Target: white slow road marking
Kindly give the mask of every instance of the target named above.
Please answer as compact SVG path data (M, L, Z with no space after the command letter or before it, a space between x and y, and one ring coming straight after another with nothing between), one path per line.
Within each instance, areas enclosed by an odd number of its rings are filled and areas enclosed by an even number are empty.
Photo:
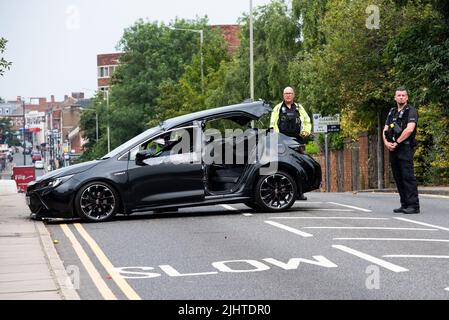
M239 210L229 205L223 204L219 205L222 206L224 209L234 211L236 211Z
M367 254L353 249L342 245L332 245L332 247L348 253L356 256L370 262L378 265L394 272L403 272L410 271L407 269L402 267L383 260Z
M333 240L352 240L371 241L409 241L428 242L449 242L449 240L447 239L416 239L398 238L333 238Z
M449 287L444 289L446 290L444 291L449 291Z
M345 207L357 210L364 212L373 212L370 210L366 209L353 206L342 204L334 202L327 202L327 203L336 205Z
M314 219L318 220L323 219L331 219L340 220L338 219L345 220L390 220L390 218L378 218L358 217L312 217L314 216L306 217L296 217L292 216L294 217L272 217L269 219L293 219L291 220L298 219Z
M382 257L399 258L423 258L440 259L449 259L449 256L441 255L385 255Z
M438 226L421 222L404 218L400 218L399 217L395 218L395 219L408 222L417 224L434 228L446 231L449 231L449 228L443 227Z
M384 227L323 227L317 226L319 227L315 227L311 226L313 227L303 227L306 229L338 229L359 230L395 230L416 231L438 231L437 229L423 228L404 228Z
M254 215L249 213L244 213L243 216L249 217Z
M313 235L299 230L282 224L276 222L270 221L266 221L264 222L271 225L285 230L301 236L304 237L313 237Z

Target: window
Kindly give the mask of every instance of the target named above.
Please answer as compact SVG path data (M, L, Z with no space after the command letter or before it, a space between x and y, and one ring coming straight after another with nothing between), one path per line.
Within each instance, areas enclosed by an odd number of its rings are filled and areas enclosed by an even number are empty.
M226 133L232 133L233 130L236 134L239 132L234 130L240 130L243 134L247 129L251 127L251 119L243 116L234 116L236 117L223 118L211 120L206 122L206 127L205 125L206 132L206 136L208 130L217 130L221 133L222 137L226 137Z
M131 150L129 160L134 162L138 151L147 150L151 150L153 155L152 158L163 157L180 154L185 154L192 153L194 149L193 142L193 127L184 128L176 129L166 132L150 140L143 143L139 146Z
M98 70L98 77L101 78L109 77L109 68L107 67L99 67Z

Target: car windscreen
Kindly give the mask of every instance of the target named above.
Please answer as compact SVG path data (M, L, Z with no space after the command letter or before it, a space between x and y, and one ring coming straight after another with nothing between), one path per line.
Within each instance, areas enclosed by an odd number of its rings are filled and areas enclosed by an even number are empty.
M157 126L149 129L140 134L124 143L107 154L103 157L101 158L102 160L117 156L118 155L128 150L129 149L133 146L139 143L139 142L161 130L161 126Z

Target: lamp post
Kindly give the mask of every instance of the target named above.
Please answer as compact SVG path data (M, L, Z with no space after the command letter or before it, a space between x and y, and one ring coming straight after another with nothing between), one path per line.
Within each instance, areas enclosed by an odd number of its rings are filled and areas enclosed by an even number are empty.
M110 132L109 115L109 90L105 90L104 92L106 93L107 111L107 138L108 150L108 154L111 150L110 137ZM98 140L98 129L97 131L97 142Z
M178 28L170 26L168 28L172 30L187 31L198 33L200 34L200 50L201 70L201 80L202 94L204 94L204 65L203 50L204 36L203 29L192 29Z
M26 123L25 114L25 102L23 99L22 103L23 109L23 155L24 167L26 164L26 157L25 150L26 146L25 137L25 127Z
M253 33L253 2L254 1L250 0L250 49L250 95L251 101L254 101L254 47L253 42L254 44Z

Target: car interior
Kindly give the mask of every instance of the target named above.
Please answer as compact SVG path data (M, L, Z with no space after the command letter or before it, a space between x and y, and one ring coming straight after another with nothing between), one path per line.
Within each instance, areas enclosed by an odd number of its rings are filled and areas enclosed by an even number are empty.
M243 116L234 116L206 121L204 128L205 138L205 159L212 160L205 163L205 171L206 191L212 194L221 194L235 191L236 187L240 184L240 179L248 166L251 153L249 140L256 135L257 128L251 128L251 119Z

